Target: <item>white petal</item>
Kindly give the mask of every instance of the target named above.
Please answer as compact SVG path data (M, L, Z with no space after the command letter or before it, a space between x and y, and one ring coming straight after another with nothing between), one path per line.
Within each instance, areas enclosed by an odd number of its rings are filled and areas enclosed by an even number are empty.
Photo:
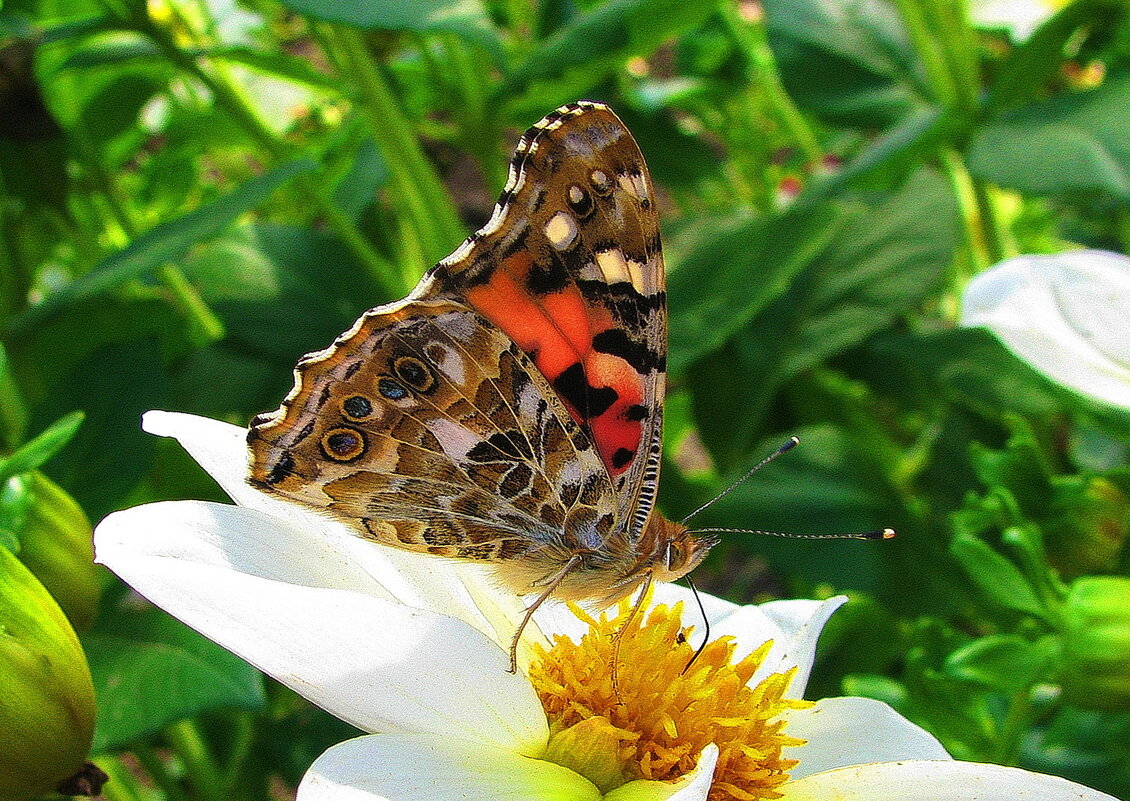
M817 774L788 783L781 788L782 801L854 801L1004 801L1117 801L1113 797L1064 779L1003 766L955 761L912 761L860 765Z
M577 642L589 629L588 625L569 610L566 604L549 601L542 605L534 617L545 635L562 634ZM684 606L683 615L684 625L693 626L700 637L704 627L700 609L691 590L680 585L660 582L654 585L651 607L660 604L671 606L681 602ZM736 604L700 591L698 595L712 625L739 608ZM600 608L588 608L587 612L597 618L601 613ZM616 605L612 605L610 614L615 614Z
M802 697L811 671L820 634L828 619L848 599L841 595L823 601L807 600L772 601L758 606L742 606L711 628L711 638L726 634L734 636L738 641L735 659L741 659L768 640L773 640L773 646L765 661L751 679L750 684L755 685L772 673L784 672L796 666L797 672L786 694L793 698Z
M242 500L261 494L246 483L248 464L248 450L246 440L246 429L216 420L189 414L152 410L142 416L142 427L147 433L177 439L189 454L217 481L227 494L242 505Z
M523 676L506 673L507 652L479 632L450 617L410 608L363 591L339 588L363 580L352 574L338 583L323 573L329 563L299 555L287 566L288 537L281 537L279 559L261 549L224 551L209 540L207 514L219 517L225 532L243 527L279 533L278 523L254 511L214 504L178 502L144 506L111 515L100 524L95 535L99 558L148 599L333 714L367 731L425 732L469 739L526 753L540 753L547 736L545 716L535 692ZM168 507L189 508L194 514L167 514Z
M681 601L684 606L684 621L686 625L694 625L697 629L701 629L701 612L698 604L701 603L712 626L741 607L737 604L702 591L693 591L681 585L670 583L656 583L653 602L672 606ZM697 592L698 599L694 598Z
M511 594L497 590L481 570L459 569L456 562L422 554L410 553L364 540L347 527L307 506L262 492L247 483L248 459L245 429L211 419L176 412L150 411L143 416L143 428L150 433L175 438L238 505L264 512L321 540L367 572L394 598L408 605L437 612L460 619L508 647L521 615L521 602ZM541 632L533 624L523 635L523 651Z
M977 26L987 28L1004 28L1009 31L1013 40L1018 42L1026 40L1039 25L1056 11L1058 6L1046 0L975 0L969 6L970 17Z
M576 773L555 764L523 756L509 750L423 736L373 735L354 739L332 747L318 758L310 768L298 788L297 801L597 801L602 796L593 784Z
M885 703L870 699L851 697L821 699L814 707L804 710L791 710L785 713L787 720L786 734L807 740L806 745L786 750L786 757L800 761L790 774L794 780L819 772L866 763L918 760L948 760L950 756L935 737L903 717Z
M963 300L962 325L988 327L1013 352L1053 380L1069 388L1112 405L1130 408L1130 258L1105 251L1084 250L1044 256L1025 255L1005 261L976 276L966 287Z
M149 504L108 515L95 530L96 560L118 572L119 561L139 557L161 557L226 568L264 578L300 585L349 590L390 600L395 597L345 553L335 547L327 538L258 511L229 505L197 501L175 501Z
M709 793L718 756L717 745L710 744L701 753L698 762L692 771L673 783L642 780L631 782L607 794L604 801L705 801Z

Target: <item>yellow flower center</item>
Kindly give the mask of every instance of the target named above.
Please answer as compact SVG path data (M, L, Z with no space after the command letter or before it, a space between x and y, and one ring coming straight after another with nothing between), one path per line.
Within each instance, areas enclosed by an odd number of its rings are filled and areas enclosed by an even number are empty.
M681 626L682 605L654 607L645 618L622 603L616 618L595 620L576 607L572 609L591 627L578 644L558 634L549 650L540 647L528 675L541 699L550 723L550 741L545 758L576 770L606 793L634 779L673 781L691 772L705 746L713 742L719 750L709 801L774 799L796 761L782 758L782 748L803 745L805 741L785 735L782 711L811 707L811 702L783 698L795 670L769 675L754 687L746 686L772 647L769 641L734 665L731 661L737 644L728 636L709 642L688 670L694 650L687 641L691 629ZM620 640L615 685L611 668Z

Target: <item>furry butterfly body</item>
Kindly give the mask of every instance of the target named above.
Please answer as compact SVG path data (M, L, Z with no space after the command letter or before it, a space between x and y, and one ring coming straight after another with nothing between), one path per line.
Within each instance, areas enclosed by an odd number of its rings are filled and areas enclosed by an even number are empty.
M660 464L667 328L664 271L652 183L638 146L623 123L603 104L582 102L562 107L533 126L518 143L509 178L489 222L425 275L407 299L371 309L328 348L299 360L294 388L277 411L254 418L249 431L251 484L320 509L349 525L361 536L391 547L490 564L502 583L517 593L604 602L616 601L650 579L675 580L696 567L713 543L664 518L654 507Z

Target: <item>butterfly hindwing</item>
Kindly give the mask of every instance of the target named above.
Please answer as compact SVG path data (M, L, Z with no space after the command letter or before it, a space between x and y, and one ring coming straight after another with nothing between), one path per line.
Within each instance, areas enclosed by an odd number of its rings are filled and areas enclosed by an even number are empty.
M612 528L614 496L604 468L583 431L558 401L533 363L508 337L469 308L443 300L421 300L375 309L364 316L328 350L303 358L296 370L296 389L275 414L258 419L251 429L252 481L262 487L323 508L383 544L452 557L501 561L518 559L537 549L569 549L563 533L605 518L604 528Z

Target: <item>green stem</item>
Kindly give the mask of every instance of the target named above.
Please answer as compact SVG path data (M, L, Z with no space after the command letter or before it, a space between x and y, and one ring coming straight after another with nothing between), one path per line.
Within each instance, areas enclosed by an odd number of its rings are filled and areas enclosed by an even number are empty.
M190 340L195 344L205 346L225 337L225 327L220 319L204 300L178 266L166 264L156 270L156 277L162 282L169 294L174 307L188 323ZM94 183L118 226L128 239L135 240L141 233L133 218L128 200L89 140L84 125L81 121L72 129L72 138L78 158L86 170L87 174Z
M1116 218L1116 229L1122 245L1122 251L1125 253L1130 252L1130 209L1123 206L1115 210Z
M992 755L992 761L997 764L1016 767L1021 745L1021 740L1027 730L1032 707L1030 696L1030 690L1026 689L1013 695L1008 714L1006 718L998 739L996 753Z
M465 229L433 166L424 153L407 118L403 114L387 81L371 57L361 32L344 26L336 25L331 28L333 40L360 92L359 102L370 123L370 132L381 151L390 170L399 205L411 221L421 244L424 257L429 263L442 257L465 237ZM421 271L431 264L422 264Z
M977 35L970 20L970 10L965 0L926 0L931 26L937 33L937 41L941 41L941 55L945 60L956 97L958 110L967 116L976 111L981 91L981 68L977 51Z
M927 15L924 4L930 0L894 0L913 46L922 64L935 99L946 109L955 109L958 105L959 93L952 74L945 58L938 46L938 38L927 21Z
M988 240L993 238L989 229L996 226L995 222L985 222L977 190L959 154L947 147L938 154L939 161L949 179L959 210L964 231L965 247L959 250L955 265L955 270L950 282L950 295L947 312L956 316L958 298L970 278L994 262Z
M737 3L722 3L719 9L723 20L742 49L750 65L753 80L763 89L768 106L788 133L790 138L802 151L809 162L818 162L823 156L823 151L815 135L783 86L774 56L768 44L763 23L751 23L742 18Z
M96 763L107 775L109 779L103 788L99 797L105 801L141 801L146 797L135 775L121 762L120 758L104 757L97 757Z
M241 778L242 771L252 751L256 738L256 731L253 716L245 711L233 716L231 723L234 728L234 735L232 741L227 749L227 757L222 768L223 782L228 787L235 787Z
M993 185L971 177L972 187L979 211L979 218L991 265L1017 254L1018 250L1011 233L1001 219L998 207L999 192Z
M195 721L186 719L173 724L164 731L165 737L184 764L187 776L195 791L195 797L201 801L227 801L228 794L220 771Z
M483 72L473 61L469 47L453 34L444 38L464 103L463 115L464 145L477 155L479 163L488 187L492 189L501 189L507 179L508 163L495 146L497 139L491 126L487 96L482 80Z
M277 136L261 118L253 106L226 76L205 69L197 59L190 57L178 48L168 32L145 14L133 20L144 33L149 36L170 62L199 81L212 94L215 104L226 111L260 148L278 162L292 158L295 154L291 147ZM295 183L314 203L318 211L370 274L375 283L392 297L398 294L399 289L393 276L393 268L368 242L354 223L334 201L331 192L314 176L306 174L297 177Z
M157 752L151 746L144 744L135 744L132 749L141 766L165 796L166 801L191 801L187 793L178 780L174 777Z

